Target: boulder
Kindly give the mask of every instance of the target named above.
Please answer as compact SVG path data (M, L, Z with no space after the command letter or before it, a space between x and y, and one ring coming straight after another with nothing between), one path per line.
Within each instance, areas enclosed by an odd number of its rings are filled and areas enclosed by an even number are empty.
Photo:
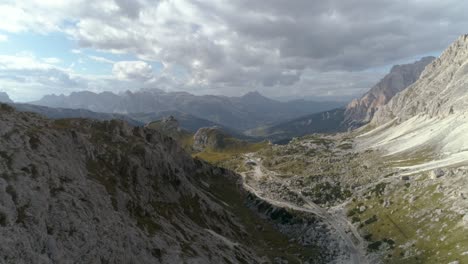
M433 170L429 173L429 177L432 179L436 179L441 177L445 175L445 173L442 169L438 168Z

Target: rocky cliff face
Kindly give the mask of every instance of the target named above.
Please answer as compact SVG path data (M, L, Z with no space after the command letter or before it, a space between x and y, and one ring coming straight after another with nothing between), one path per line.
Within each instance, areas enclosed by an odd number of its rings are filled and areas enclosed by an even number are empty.
M245 194L238 185L238 177L229 171L213 167L190 157L171 139L155 131L138 127L131 127L120 121L93 121L82 119L49 120L34 114L17 112L9 106L1 104L0 110L0 257L4 263L238 263L252 263L269 262L272 256L287 257L288 245L288 239L275 230L266 222L258 218L244 206Z
M345 122L352 124L353 127L370 121L377 110L384 105L394 96L399 92L403 90L416 81L420 76L425 67L435 59L434 57L425 57L420 60L410 64L398 65L393 66L389 74L388 74L378 83L362 97L359 99L355 99L351 102L348 105L345 112Z
M365 145L378 147L392 154L407 152L418 152L431 157L432 161L413 169L428 169L458 164L468 160L468 145L467 141L468 127L467 123L468 101L467 89L468 85L468 35L463 35L445 50L441 56L426 67L419 80L405 90L399 93L377 111L371 122L371 127L378 127L366 135Z
M380 124L389 121L395 117L403 121L420 114L430 117L443 117L453 113L468 111L468 105L466 88L468 84L468 35L463 35L456 40L451 46L446 49L440 57L429 65L423 72L419 81L406 90L396 96L384 107L376 113L373 123Z

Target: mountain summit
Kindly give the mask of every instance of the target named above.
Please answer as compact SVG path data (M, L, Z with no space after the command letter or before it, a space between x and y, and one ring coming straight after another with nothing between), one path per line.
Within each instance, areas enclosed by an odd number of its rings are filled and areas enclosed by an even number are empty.
M433 61L436 57L425 57L411 64L397 65L393 66L389 74L388 74L370 90L363 96L359 99L355 99L347 105L345 113L345 122L351 124L351 126L359 126L359 124L366 123L370 121L377 110L388 102L392 97L412 84L419 78L425 67Z

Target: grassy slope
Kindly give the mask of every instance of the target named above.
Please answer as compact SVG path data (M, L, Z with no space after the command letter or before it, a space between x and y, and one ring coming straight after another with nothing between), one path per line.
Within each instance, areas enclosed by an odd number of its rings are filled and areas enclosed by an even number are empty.
M356 192L349 198L347 206L349 220L355 222L368 241L370 253L381 255L386 263L447 263L457 260L461 263L468 263L468 239L467 232L460 224L463 217L449 209L454 202L437 189L440 182L430 180L427 174L411 175L409 182L398 178L387 178L394 175L395 167L421 164L433 158L432 151L428 149L422 149L415 152L381 158L379 152L365 152L344 154L339 152L350 150L352 139L335 139L318 135L311 135L292 142L284 146L274 146L260 150L257 154L262 157L265 166L285 176L302 178L305 194L312 192L321 184L320 179L336 180L343 187L366 186L364 193ZM304 142L313 143L311 148L304 146ZM330 195L324 197L334 199L339 196ZM333 201L323 201L323 204L333 204ZM376 184L381 180L385 180L380 184ZM384 208L384 201L388 203ZM322 188L321 192L328 191ZM358 209L365 208L363 212Z

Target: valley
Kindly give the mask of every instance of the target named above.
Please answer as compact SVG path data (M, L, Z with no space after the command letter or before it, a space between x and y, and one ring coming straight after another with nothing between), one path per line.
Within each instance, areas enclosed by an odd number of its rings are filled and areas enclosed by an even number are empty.
M0 26L0 264L387 264L468 264L468 34L461 33L467 28L464 1L202 1L139 1L114 0L92 1L10 1L0 4L0 14L6 18Z

